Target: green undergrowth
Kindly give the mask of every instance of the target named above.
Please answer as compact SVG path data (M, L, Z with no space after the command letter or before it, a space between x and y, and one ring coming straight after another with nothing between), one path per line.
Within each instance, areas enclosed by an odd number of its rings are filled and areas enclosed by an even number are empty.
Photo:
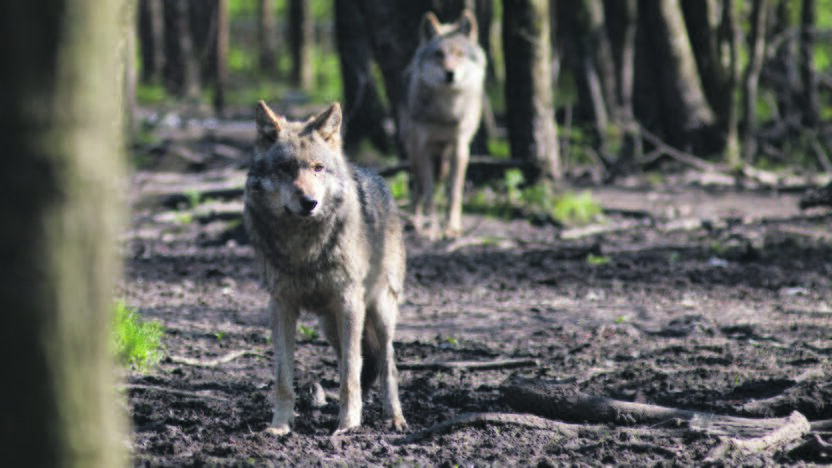
M163 355L161 339L164 333L162 325L156 321L145 321L137 311L129 307L122 301L117 301L114 307L112 337L115 353L120 364L141 372L145 372L160 361Z

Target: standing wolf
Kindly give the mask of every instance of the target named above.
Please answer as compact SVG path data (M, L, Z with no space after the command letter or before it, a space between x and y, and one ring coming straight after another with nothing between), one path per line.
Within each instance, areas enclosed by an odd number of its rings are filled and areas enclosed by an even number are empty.
M417 232L436 238L439 233L435 212L434 179L437 174L441 184L447 178L448 210L445 234L452 237L461 233L462 196L469 157L469 146L480 122L486 61L484 52L477 43L477 26L473 15L466 10L458 21L452 24L440 24L433 13L427 13L421 24L421 43L407 71L407 100L399 120L405 149L408 155L413 179L412 202L415 208L414 221ZM429 225L425 233L425 215Z
M362 395L377 376L381 377L384 416L397 431L406 427L398 397L397 373L392 342L398 313L398 301L403 289L405 254L400 223L395 203L381 178L349 164L342 152L340 133L342 114L338 103L305 122L290 122L275 115L262 100L256 110L257 133L254 159L248 174L245 192L244 222L255 249L263 283L269 292L276 374L274 415L269 433L288 434L294 415L293 371L296 324L301 309L316 313L325 336L336 352L339 364L340 386L340 412L337 434L361 424Z

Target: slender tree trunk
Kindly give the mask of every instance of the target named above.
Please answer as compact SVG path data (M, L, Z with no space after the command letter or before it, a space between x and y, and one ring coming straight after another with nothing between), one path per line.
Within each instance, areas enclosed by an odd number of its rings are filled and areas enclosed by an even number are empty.
M729 65L727 69L726 88L730 91L726 97L730 104L726 108L727 115L724 116L726 136L724 155L725 162L733 167L741 164L741 154L738 124L741 104L735 92L739 82L740 68L739 52L741 40L741 34L738 17L737 7L732 0L723 0L723 16L720 35L728 41L729 51Z
M121 224L124 187L127 181L123 165L122 114L124 32L132 26L134 3L111 0L44 0L37 2L0 2L0 61L4 70L0 77L0 124L4 130L5 155L0 161L0 217L6 221L0 233L0 351L4 384L0 390L0 459L6 467L115 467L127 465L124 452L124 424L116 400L109 336L113 286L120 270L116 247Z
M723 17L728 13L723 9L731 5L718 5L718 0L682 0L681 4L685 23L698 72L702 83L702 87L709 104L717 116L725 115L726 108L730 106L732 89L726 89L727 69L722 64L722 59L718 33L719 23L717 16L718 10L722 8Z
M819 118L818 97L813 56L815 35L815 20L817 13L815 0L802 0L800 38L800 76L802 85L801 106L803 110L803 125L812 129L817 128Z
M214 48L214 85L213 106L216 113L220 116L224 114L225 108L225 89L227 78L227 68L229 39L228 0L215 0L215 14L216 28L215 37L213 42Z
M478 25L478 42L485 52L487 60L486 77L487 83L492 84L496 84L497 80L497 74L493 59L493 54L492 28L494 13L494 0L479 0L475 2L474 10Z
M149 84L161 79L165 64L164 41L164 16L162 0L140 0L139 5L139 39L142 64L141 79L143 83Z
M548 0L504 0L503 17L503 42L506 72L506 97L508 130L512 157L527 161L526 180L531 183L556 180L561 177L557 135L554 119L553 99L551 83L550 44Z
M289 41L291 49L292 65L290 79L295 86L308 90L312 88L314 77L313 48L314 42L314 24L312 14L308 0L289 0Z
M200 90L200 69L192 34L190 11L191 6L189 0L165 0L163 3L164 7L165 27L165 46L166 56L164 72L164 80L166 88L174 95L180 97L198 97Z
M344 99L345 122L344 148L349 153L353 153L365 138L369 138L375 147L384 152L390 151L390 141L383 125L385 109L380 99L372 71L372 53L367 35L367 25L354 0L335 0L335 23L337 46L339 55Z
M750 22L749 41L750 46L748 63L743 76L743 116L744 122L742 140L742 151L744 160L751 163L757 152L756 138L757 118L756 112L759 77L765 55L765 42L768 5L768 0L753 0Z
M276 72L277 41L277 30L276 17L274 9L274 0L257 0L257 30L258 52L258 62L260 70L270 76Z

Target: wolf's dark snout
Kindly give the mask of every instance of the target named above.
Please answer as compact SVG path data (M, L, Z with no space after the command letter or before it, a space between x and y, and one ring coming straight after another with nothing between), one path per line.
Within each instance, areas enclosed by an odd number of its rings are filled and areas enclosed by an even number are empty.
M308 197L304 196L305 197L301 197L299 202L305 214L310 214L317 205L318 201L313 198Z
M455 72L452 70L447 70L445 73L445 79L447 83L453 83L455 78Z

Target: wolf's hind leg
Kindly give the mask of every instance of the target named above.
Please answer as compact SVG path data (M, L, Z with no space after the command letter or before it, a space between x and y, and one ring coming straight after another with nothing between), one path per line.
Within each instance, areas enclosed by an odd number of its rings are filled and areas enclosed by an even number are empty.
M275 368L275 403L272 422L267 432L277 435L283 435L290 432L294 417L294 410L295 394L293 384L295 338L297 318L299 313L298 308L279 303L275 299L271 299L270 304L272 323L272 338L274 350Z
M398 304L395 296L389 290L385 290L379 295L374 304L368 308L368 327L372 327L378 343L377 353L378 371L381 382L381 393L384 417L396 431L403 431L408 427L403 415L398 394L398 374L395 362L395 354L393 346L393 341L398 313Z

